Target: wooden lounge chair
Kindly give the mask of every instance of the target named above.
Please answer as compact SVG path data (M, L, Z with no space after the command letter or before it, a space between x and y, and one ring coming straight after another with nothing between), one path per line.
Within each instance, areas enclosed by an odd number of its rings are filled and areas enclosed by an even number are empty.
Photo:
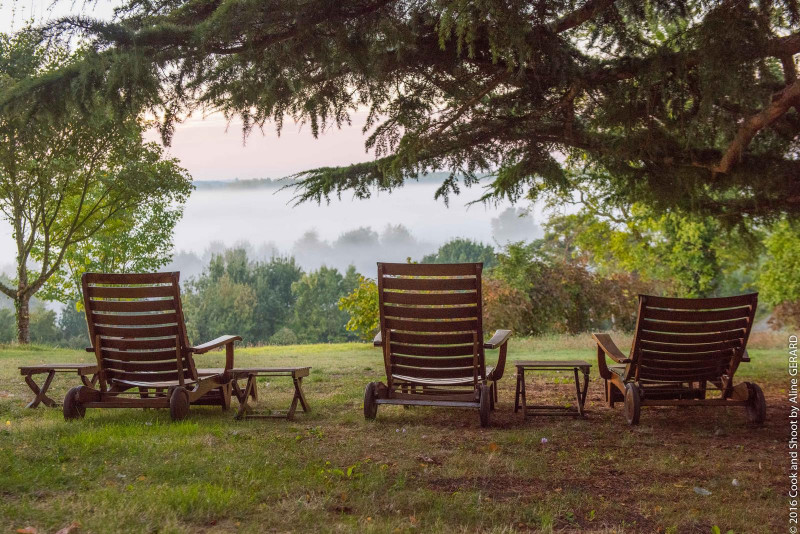
M757 293L731 297L698 299L668 298L640 295L637 322L633 344L629 356L625 357L607 334L593 334L597 345L599 371L606 384L605 398L612 408L616 401L624 402L626 419L630 425L638 424L641 406L745 406L750 422L762 424L766 415L766 404L762 390L757 384L746 382L734 386L733 377L741 361L749 361L746 347L757 305ZM721 392L719 397L707 398L708 388ZM614 360L615 364L607 365L606 356Z
M242 340L237 336L223 336L202 345L192 346L188 343L179 289L179 272L144 274L109 274L87 273L81 278L89 334L94 346L86 350L95 352L98 369L98 388L83 386L75 387L67 393L63 406L64 419L83 418L86 408L169 408L172 420L183 420L188 414L190 404L217 404L226 409L230 406L231 378L228 372L233 366L234 342ZM227 363L221 372L199 374L192 356L225 346Z
M510 330L499 330L487 344L483 340L481 284L482 263L456 264L402 264L378 263L378 282L380 317L380 330L373 345L382 347L387 383L370 382L365 391L364 412L366 419L375 419L378 404L422 405L479 408L481 426L488 426L490 413L497 396L496 382L503 376ZM486 367L484 349L500 349L496 368Z

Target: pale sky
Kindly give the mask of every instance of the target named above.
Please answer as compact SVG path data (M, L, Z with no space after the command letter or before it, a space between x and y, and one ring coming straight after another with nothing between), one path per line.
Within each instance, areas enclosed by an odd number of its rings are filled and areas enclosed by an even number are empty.
M219 114L206 118L192 117L176 128L171 146L167 148L169 154L179 159L195 180L266 178L280 178L303 170L324 166L336 166L368 160L373 156L365 152L364 144L365 138L361 132L367 113L358 113L353 116L353 125L340 129L333 128L321 134L318 139L314 139L308 126L299 126L287 120L279 137L272 124L265 125L264 131L255 130L243 141L240 121L236 120L229 124ZM153 133L152 138L157 140L157 134Z
M194 116L177 126L171 146L167 150L170 155L179 159L195 180L208 180L262 178L280 178L300 171L323 166L338 166L372 159L364 147L365 138L361 132L367 112L359 112L352 117L353 125L340 130L333 128L325 132L315 141L308 126L303 127L287 120L279 138L272 124L266 124L263 132L256 130L243 142L241 122L236 120L229 125L221 115ZM63 0L54 4L53 0L0 0L0 31L9 32L20 29L28 20L34 19L37 25L71 13L109 19L117 2L98 0L94 2L79 0ZM152 141L159 137L153 132Z

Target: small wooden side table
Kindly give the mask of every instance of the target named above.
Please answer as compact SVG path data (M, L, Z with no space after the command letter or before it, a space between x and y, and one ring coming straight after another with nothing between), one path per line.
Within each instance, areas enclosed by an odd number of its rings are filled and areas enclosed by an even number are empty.
M300 403L303 412L310 412L310 407L304 395L302 388L302 379L310 374L310 367L297 367L269 368L264 367L260 368L235 368L231 370L233 390L240 404L236 417L237 419L248 418L285 418L292 421L298 402ZM289 409L284 412L271 412L267 414L251 414L250 400L258 401L256 381L258 376L266 376L279 377L284 376L292 378L295 392ZM242 379L247 379L245 389L241 388L238 381Z
M49 407L56 407L61 404L47 396L47 392L57 372L74 372L78 374L84 385L91 387L96 383L97 379L96 373L98 369L96 364L67 363L68 364L57 363L53 364L44 364L28 366L19 366L20 374L25 377L25 381L35 395L34 399L25 407L30 408L35 408L41 403ZM32 376L38 374L48 374L41 387L35 383ZM87 378L91 375L91 379Z
M591 366L588 362L581 360L560 361L528 360L529 361L514 361L517 377L515 399L515 413L521 408L524 416L533 415L561 415L585 417L584 406L588 387L589 375ZM526 370L531 371L572 371L574 375L577 405L577 409L560 406L546 405L527 405L526 396L526 390L524 374ZM579 370L583 375L583 383L582 388L579 376Z

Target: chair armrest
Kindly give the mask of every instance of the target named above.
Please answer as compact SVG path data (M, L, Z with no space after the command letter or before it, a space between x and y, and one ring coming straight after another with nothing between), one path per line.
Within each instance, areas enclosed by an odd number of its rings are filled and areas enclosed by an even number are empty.
M512 334L512 330L497 330L490 340L483 344L484 349L497 349L508 341Z
M599 349L603 351L605 354L616 362L622 364L626 364L631 362L630 358L626 358L610 337L610 335L602 333L596 333L591 335L596 342Z
M378 347L382 346L382 332L380 331L379 330L373 340L373 346Z
M85 351L90 353L94 353L95 351L94 347L87 347L86 346Z
M751 362L751 360L748 353L746 349L743 352L742 358L741 358L740 362Z
M499 348L500 350L496 366L489 375L488 378L491 381L499 381L503 375L506 362L507 350L508 346L507 343L512 334L512 330L498 330L489 341L484 343L483 348L486 349L494 349Z
M231 335L224 335L203 344L195 346L190 349L194 354L203 354L211 350L225 346L233 343L236 341L241 341L242 337Z

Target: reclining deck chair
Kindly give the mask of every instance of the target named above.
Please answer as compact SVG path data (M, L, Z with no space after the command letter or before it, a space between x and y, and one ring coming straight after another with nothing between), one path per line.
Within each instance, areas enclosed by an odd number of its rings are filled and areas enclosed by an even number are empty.
M380 328L373 345L382 347L387 383L370 382L365 391L364 412L366 419L375 419L378 404L420 405L479 408L481 426L488 426L490 412L496 400L497 382L503 375L510 330L499 330L489 342L484 343L482 326L481 263L455 264L402 264L378 263L378 282L380 317ZM497 368L486 367L484 349L500 348Z
M746 347L757 305L757 293L731 297L696 299L668 298L640 295L635 335L629 357L625 357L607 334L592 334L597 346L599 371L605 382L606 400L612 408L615 402L624 400L626 420L632 425L638 424L641 406L741 406L746 408L749 421L758 424L763 423L766 413L766 405L763 393L758 385L746 382L734 386L733 377L741 361L749 361ZM722 394L717 398L705 398L710 385ZM615 364L607 365L606 356L614 360Z
M205 344L193 347L188 343L179 289L179 272L143 274L109 274L87 273L82 276L82 286L89 333L93 347L86 349L95 353L98 367L98 388L83 386L75 387L67 393L63 406L64 419L83 418L86 408L169 408L172 420L183 420L188 414L190 404L204 404L221 405L225 410L230 406L231 378L228 372L233 366L233 343L242 339L237 336L223 336ZM226 350L226 363L223 372L198 373L192 356L225 346Z

